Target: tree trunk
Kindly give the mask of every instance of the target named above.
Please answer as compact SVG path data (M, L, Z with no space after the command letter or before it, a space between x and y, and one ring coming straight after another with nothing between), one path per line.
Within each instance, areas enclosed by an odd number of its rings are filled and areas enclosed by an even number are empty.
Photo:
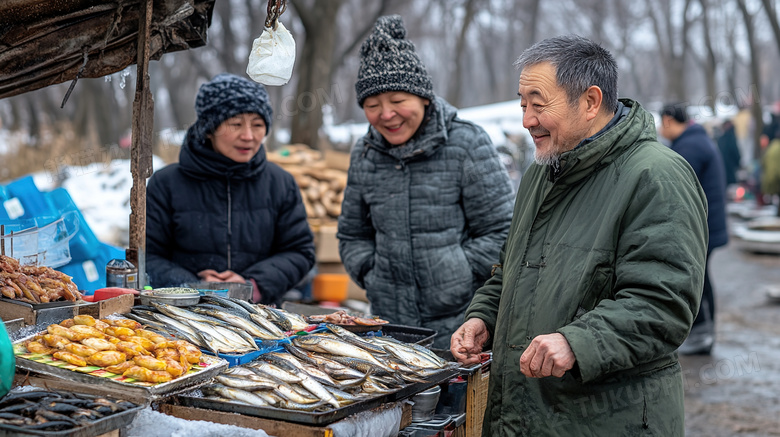
M467 0L464 9L464 16L463 21L456 45L455 52L454 69L451 80L449 84L449 90L447 94L447 99L454 107L460 107L461 103L461 94L462 86L461 84L464 70L463 59L465 53L467 37L469 28L474 18L476 6L476 0Z
M699 0L702 7L702 16L703 20L702 25L703 35L706 51L706 56L704 65L707 97L708 105L714 115L716 108L716 97L717 92L716 75L717 61L713 46L710 28L708 0Z
M778 50L780 51L780 23L778 23L778 19L774 5L774 1L766 0L762 0L763 5L771 26Z
M753 23L754 18L749 12L744 0L738 0L738 5L744 20L750 52L751 76L751 82L755 88L755 95L752 101L751 111L754 123L754 159L760 160L762 153L760 142L763 129L763 116L760 103L761 89L760 67L758 60L758 48L756 44Z
M303 48L300 60L296 64L298 71L297 93L291 101L282 102L284 115L293 115L291 126L291 143L304 143L315 149L319 148L319 130L322 124L322 105L330 102L331 97L338 97L339 90L334 88L331 83L331 60L334 54L335 42L334 25L338 11L342 4L342 0L317 1L310 7L303 6L300 0L292 1L301 19L306 35L302 43Z

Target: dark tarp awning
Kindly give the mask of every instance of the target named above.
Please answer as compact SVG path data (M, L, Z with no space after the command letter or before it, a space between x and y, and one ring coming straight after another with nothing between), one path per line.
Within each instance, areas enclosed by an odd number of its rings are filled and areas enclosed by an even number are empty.
M99 1L95 0L1 0L0 5L0 99L73 80L78 77L97 78L120 71L137 61L138 30L142 0ZM150 39L150 59L157 60L165 53L205 46L215 0L154 0Z

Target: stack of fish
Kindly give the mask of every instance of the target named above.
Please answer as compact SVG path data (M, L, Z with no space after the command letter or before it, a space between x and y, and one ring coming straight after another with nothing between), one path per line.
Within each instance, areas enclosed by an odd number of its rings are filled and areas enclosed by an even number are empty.
M135 306L128 316L153 330L197 345L204 349L214 353L243 354L259 350L256 339L263 340L281 340L286 338L289 331L295 332L306 329L309 325L301 316L279 309L249 303L241 300L208 295L201 298L204 303L184 308L154 302L152 307Z
M390 337L361 337L336 325L328 324L329 333L304 335L298 336L284 346L288 353L278 352L265 353L254 362L227 370L215 378L214 382L201 388L202 393L208 398L226 402L236 402L255 406L280 408L305 411L320 411L340 407L375 396L393 392L410 383L426 382L426 378L453 367L457 364L445 361L426 348L415 344L401 342Z
M40 391L12 392L0 401L0 425L4 425L22 428L19 433L25 435L43 435L47 432L62 431L76 429L107 417L125 412L134 409L140 409L139 405L126 401L72 393L38 390ZM0 434L5 435L0 426ZM14 435L13 431L6 435ZM55 435L65 435L63 432Z

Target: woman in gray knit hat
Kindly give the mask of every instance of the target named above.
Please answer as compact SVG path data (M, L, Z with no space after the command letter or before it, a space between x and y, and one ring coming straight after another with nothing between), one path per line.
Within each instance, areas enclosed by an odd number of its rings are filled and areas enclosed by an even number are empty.
M147 189L147 270L152 287L178 286L201 281L249 283L253 285L252 301L267 304L281 304L281 295L294 287L314 265L313 239L297 184L290 174L267 160L263 141L273 120L267 92L262 85L231 74L220 74L200 87L195 105L198 120L187 130L178 161L156 172L149 181Z
M473 123L458 118L456 109L434 93L431 79L406 34L401 16L381 16L360 50L361 63L355 88L359 105L363 108L370 125L369 131L353 148L347 186L338 228L340 254L346 269L357 284L366 289L373 314L399 324L425 327L437 331L434 348L449 349L451 334L457 329L476 289L490 276L491 266L496 262L511 222L513 195L509 178L489 137L483 129Z

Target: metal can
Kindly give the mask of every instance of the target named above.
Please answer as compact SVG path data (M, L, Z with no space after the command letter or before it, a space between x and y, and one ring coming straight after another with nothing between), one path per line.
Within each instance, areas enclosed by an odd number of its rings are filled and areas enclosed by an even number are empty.
M113 259L106 264L106 287L114 287L136 289L138 288L138 270L135 265L129 261L122 259Z

